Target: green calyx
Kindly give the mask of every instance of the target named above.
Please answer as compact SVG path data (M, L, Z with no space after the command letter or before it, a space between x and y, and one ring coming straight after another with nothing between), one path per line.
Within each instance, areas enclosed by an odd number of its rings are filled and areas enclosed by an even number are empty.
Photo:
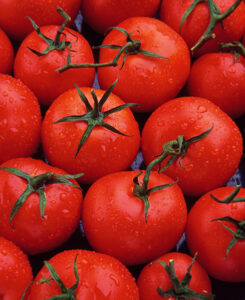
M128 33L127 31L122 28L118 27L112 27L109 29L115 29L119 31L125 35L126 37L126 43L124 46L114 45L102 45L97 47L93 47L93 49L101 48L118 49L119 51L111 62L89 64L91 63L73 64L71 62L71 57L69 53L67 56L67 61L66 65L58 69L57 70L58 73L61 73L68 69L75 68L89 68L108 67L112 67L110 66L117 67L119 58L123 55L123 60L122 64L120 68L124 66L126 59L128 55L132 55L141 54L145 56L159 58L163 58L168 59L168 58L149 51L143 50L141 48L141 42L138 40L133 40L131 37L132 33Z
M63 31L66 25L71 19L68 14L64 12L61 8L57 8L57 12L63 16L65 20L57 32L54 40L51 39L44 35L40 30L39 26L29 17L26 17L29 19L38 35L48 44L48 46L43 52L39 52L35 50L28 47L28 49L38 56L42 56L45 55L54 50L61 51L63 51L66 47L71 51L72 46L71 42L61 39L61 35L65 35Z
M101 126L115 133L125 136L130 136L123 133L104 121L103 119L111 114L136 105L136 104L132 103L124 104L116 107L102 113L102 108L104 104L107 100L112 92L113 89L118 80L116 80L109 89L105 92L100 101L99 102L96 94L93 89L91 92L94 103L94 107L91 106L88 100L76 84L75 86L80 97L82 101L86 107L87 113L82 115L71 115L63 118L53 123L72 122L77 122L86 121L88 124L87 128L81 138L76 152L75 157L77 156L81 148L84 144L88 138L92 131L95 126Z
M235 63L240 56L244 57L245 59L245 49L244 45L240 42L235 42L233 43L221 43L220 46L221 51L229 52L234 54L235 57L234 62Z
M223 217L211 220L211 222L215 221L219 221L225 229L232 233L233 237L227 247L226 252L226 257L228 256L229 252L234 245L235 245L238 240L245 239L245 219L242 221L237 220L229 216L224 216L226 217ZM245 202L245 197L236 197L236 196L240 190L241 186L242 185L238 185L230 195L229 195L225 198L221 200L211 194L210 195L212 199L219 203L223 203L227 204L239 202ZM223 221L228 222L235 225L237 229L237 231L236 232L224 224Z
M169 260L169 265L164 262L165 261L159 260L158 260L152 263L160 263L161 265L165 270L169 276L171 283L172 287L170 289L163 291L162 287L160 285L157 289L158 294L162 297L172 297L177 300L191 299L208 300L213 300L214 296L211 294L202 294L190 289L188 286L192 277L191 273L190 272L193 265L195 261L197 255L196 253L182 281L179 281L178 277L176 275L174 265L174 261L173 259Z
M34 176L28 174L16 168L12 167L1 167L0 169L7 171L13 174L26 180L27 182L27 186L25 190L19 197L15 203L12 209L10 216L10 225L14 217L18 211L25 202L28 196L32 193L37 193L40 197L40 213L42 218L44 218L44 212L46 205L47 201L45 191L45 186L48 184L61 184L68 185L75 188L82 189L78 186L73 184L69 179L75 179L80 177L84 174L69 175L65 175L55 174L51 172L46 173Z
M193 0L192 4L189 7L182 16L180 23L180 27L179 31L181 31L182 26L184 22L191 13L199 3L203 2L207 2L209 11L210 17L209 25L204 33L197 42L191 49L192 54L196 51L204 44L209 40L215 38L215 33L214 35L213 31L217 23L221 23L222 27L223 27L222 21L230 15L238 6L242 1L243 0L237 0L223 13L221 13L217 5L214 1L215 0Z

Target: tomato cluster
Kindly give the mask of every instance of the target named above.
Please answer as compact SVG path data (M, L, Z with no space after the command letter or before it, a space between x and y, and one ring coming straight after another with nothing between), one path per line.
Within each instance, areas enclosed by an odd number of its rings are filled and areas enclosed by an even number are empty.
M240 300L244 297L245 267L244 261L245 245L245 190L243 186L243 139L245 103L245 3L241 0L166 0L104 1L88 0L16 1L0 1L0 282L0 299L13 300L62 299L95 300L202 299L230 299Z

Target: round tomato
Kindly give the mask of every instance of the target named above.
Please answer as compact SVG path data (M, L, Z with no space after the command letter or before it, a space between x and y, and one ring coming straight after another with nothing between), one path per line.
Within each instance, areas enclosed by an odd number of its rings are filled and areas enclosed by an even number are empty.
M13 64L14 56L14 51L13 46L10 40L4 31L0 28L0 73L4 73L9 74L11 73Z
M194 46L208 27L210 19L210 14L208 8L208 1L201 1L196 5L194 9L186 19L183 24L180 31L180 24L182 16L194 1L190 0L183 1L181 0L164 0L162 3L160 14L161 19L178 32L180 33L190 48ZM234 12L221 22L217 23L213 31L215 38L212 38L203 45L196 53L200 55L209 52L217 52L219 49L219 44L222 42L226 43L240 40L244 32L245 14L245 4L241 2ZM223 13L227 10L234 4L236 0L212 0L217 6L221 13Z
M63 169L72 174L84 172L84 175L78 180L83 183L91 183L100 177L106 174L127 169L136 157L139 148L140 140L140 134L138 125L130 109L127 108L105 116L102 121L102 114L121 105L126 105L120 98L111 93L109 97L102 107L102 110L97 117L92 116L88 127L88 121L80 119L70 122L66 121L57 123L58 121L69 116L80 117L88 112L86 107L75 88L67 91L58 97L49 108L44 118L42 128L42 142L44 151L49 162L54 165ZM94 107L93 98L91 92L95 93L98 101L99 102L105 94L103 90L87 88L80 88L91 107ZM97 123L80 149L81 138L85 136L88 129L92 127L95 121ZM114 132L100 125L101 121L105 122L111 127L122 133ZM90 111L87 115L92 115Z
M235 61L235 55L231 53L209 53L202 56L196 60L192 66L188 82L188 89L189 95L206 98L210 100L220 107L224 111L233 118L241 117L245 112L245 101L244 103L245 95L245 58L241 56Z
M139 290L141 300L147 300L152 299L156 300L171 299L176 299L176 297L163 297L158 293L158 289L163 292L175 288L173 287L179 288L180 293L178 295L179 298L181 298L181 290L183 292L182 287L187 288L197 293L206 295L208 300L208 297L211 293L211 283L206 271L202 267L196 260L192 265L193 259L188 255L183 253L177 252L172 252L164 255L144 267L140 273L138 278L137 283ZM169 275L162 264L158 261L162 261L170 267L170 263L174 265L174 272L178 279L179 283L183 282L183 285L181 286L175 282L174 284L172 283ZM183 280L187 273L191 275L190 281L184 284ZM197 299L199 298L190 297L187 299ZM191 265L191 270L188 272L188 267L189 269ZM186 298L187 294L183 294Z
M133 277L124 265L114 258L104 254L83 250L71 250L59 253L50 259L48 263L52 266L63 284L63 295L59 285L52 278L46 264L37 275L34 283L31 287L29 300L36 300L49 299L56 296L59 300L59 296L64 295L64 299L91 300L91 299L102 300L123 300L127 299L132 300L139 300L138 288ZM70 291L70 299L65 290L69 289L76 284L73 294ZM71 298L72 294L75 298Z
M69 238L77 227L80 219L82 200L82 194L78 184L73 180L62 184L56 180L61 175L67 174L61 170L48 165L42 161L29 158L16 158L8 161L1 165L0 170L0 213L2 220L0 227L0 234L12 241L27 253L32 254L45 252L56 248ZM29 179L30 175L36 178L27 184L27 180L8 171L6 167L15 168L24 172ZM37 175L43 174L50 172L54 173L53 177L48 177L37 182ZM26 195L23 205L16 205L17 201L23 200L23 195ZM69 186L72 182L75 186ZM42 217L42 207L44 207Z
M32 280L32 270L28 258L15 244L1 236L0 239L0 295L1 299L8 300L13 300L20 299L24 293L28 285ZM27 299L26 296L23 300Z
M40 0L35 1L25 0L20 1L18 0L9 0L7 1L1 0L0 4L1 8L0 21L0 27L10 36L15 39L19 40L23 40L27 35L33 31L33 28L30 21L26 18L28 16L35 20L40 26L49 25L58 25L63 22L63 18L57 13L56 9L60 7L71 17L71 21L74 20L79 10L80 4L80 0L50 0L52 1Z
M33 155L36 152L40 142L41 122L41 113L39 104L37 99L30 89L19 80L16 79L9 75L4 74L0 74L0 163L1 163L11 158L27 156Z
M86 237L93 248L99 251L113 256L117 258L127 265L139 264L144 263L156 258L170 250L176 245L183 233L186 221L187 212L185 200L182 192L178 185L174 184L161 190L150 193L149 197L149 209L147 215L147 223L144 214L145 207L144 201L135 195L134 190L134 183L133 179L139 174L139 171L126 171L107 175L94 182L88 191L84 199L84 203L82 215L82 221ZM150 174L149 185L149 189L161 185L173 183L173 180L165 175L154 172ZM144 172L139 178L139 182L142 183Z
M116 0L118 1L108 0L99 1L93 0L82 1L82 7L81 5L82 14L88 24L95 30L100 33L104 34L109 27L115 26L124 20L130 17L139 16L153 17L157 10L160 5L160 0L139 0L129 1L125 4L125 0Z
M123 54L120 58L117 66L105 67L98 68L98 78L101 88L106 89L118 78L118 82L113 92L120 97L126 102L133 102L140 105L133 108L134 111L139 111L143 112L152 111L158 106L176 96L187 80L190 69L190 56L188 48L185 42L177 33L164 23L156 19L144 17L136 17L125 20L117 26L124 29L130 34L133 41L139 40L140 50L146 50L165 57L166 58L154 57L150 57L137 52L137 49L128 49L126 60L122 68L123 60ZM117 29L113 29L105 38L102 45L110 44L124 46L127 42L127 36ZM99 63L111 62L119 51L118 49L101 48L99 58Z
M238 239L229 251L228 247L234 237L232 233L227 229L230 229L237 233L238 229L236 225L231 223L226 220L214 221L216 218L230 217L236 220L245 222L245 202L218 203L211 196L211 194L220 200L224 199L234 191L235 187L223 187L211 191L211 192L204 195L197 201L189 212L186 230L186 240L189 248L192 254L198 251L198 255L197 259L204 268L205 268L209 275L219 280L231 282L241 282L245 281L245 263L244 259L245 243L245 239ZM245 197L245 189L242 187L236 197ZM243 230L243 234L245 237L244 230Z
M151 115L145 123L142 133L142 151L145 163L147 164L154 159L154 156L159 155L163 152L163 145L169 141L177 140L175 145L170 149L176 154L172 164L166 169L165 173L173 179L179 179L178 183L185 194L195 196L200 195L212 189L225 184L235 172L240 162L243 150L243 143L241 134L237 126L232 119L217 106L207 99L196 97L181 97L172 100L162 105L156 110ZM181 146L179 143L178 136L182 136L187 143L189 139L199 136L205 132L208 133L204 138L192 143L186 148L186 142ZM161 164L161 169L171 157L171 153ZM166 151L166 144L164 148Z
M88 42L84 37L74 30L65 28L61 37L61 41L70 42L71 44L71 50L67 46L62 50L53 50L43 56L39 56L31 51L30 48L41 53L49 46L36 32L33 32L25 38L18 50L14 63L14 71L15 77L19 78L35 93L41 104L50 105L53 100L66 90L74 87L74 82L82 86L92 86L93 82L94 82L95 72L94 68L88 68L72 69L62 73L58 73L56 70L66 64L68 54L70 54L72 63L93 63L94 61L92 50ZM51 25L49 26L40 27L41 32L50 39L54 39L59 28L58 26Z

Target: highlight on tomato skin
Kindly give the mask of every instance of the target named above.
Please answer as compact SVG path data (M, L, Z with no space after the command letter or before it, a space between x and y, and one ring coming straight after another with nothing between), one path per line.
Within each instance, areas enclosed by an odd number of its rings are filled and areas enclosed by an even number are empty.
M93 299L104 300L104 299L111 300L123 300L127 299L132 300L139 300L139 294L135 279L126 267L116 259L110 256L103 254L85 250L78 249L76 250L70 250L61 252L52 257L48 262L52 266L62 282L63 284L63 296L68 294L64 292L65 289L70 289L70 298L73 294L74 299L83 300L89 300ZM31 287L30 290L29 300L41 300L56 296L62 296L61 288L52 278L46 264L39 272L35 278L35 281ZM75 286L72 293L70 288Z

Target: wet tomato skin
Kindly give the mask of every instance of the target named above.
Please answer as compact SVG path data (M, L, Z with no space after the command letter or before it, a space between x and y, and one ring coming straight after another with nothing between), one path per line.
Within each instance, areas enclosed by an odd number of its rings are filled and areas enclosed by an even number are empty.
M245 58L241 56L235 61L235 57L234 54L228 53L209 53L202 56L193 63L188 81L188 95L206 98L210 100L216 104L232 118L236 118L243 115L245 112L245 105L244 101L245 95Z
M141 43L141 49L153 52L166 58L147 57L141 54L136 54L128 55L123 68L121 68L123 57L120 58L117 67L103 67L98 69L98 78L101 88L106 89L119 77L118 83L113 91L126 102L132 102L140 105L132 108L134 111L147 112L153 111L158 106L176 96L187 80L190 69L190 56L188 48L183 39L173 30L169 26L157 19L142 17L135 17L125 20L117 26L123 28L130 33L133 40L139 40ZM126 44L126 36L117 30L110 31L103 41L101 45L114 44L122 46ZM119 50L105 49L100 49L99 63L109 62L113 60Z
M74 87L74 83L83 86L92 86L95 74L95 70L92 68L71 69L59 74L56 70L65 65L67 60L67 55L70 54L71 58L71 62L76 64L81 63L93 63L94 61L92 50L87 40L79 33L71 29L66 28L62 37L67 41L71 42L72 46L72 52L66 47L63 51L54 50L43 56L39 57L28 49L28 47L42 53L47 48L48 44L35 32L33 32L25 38L18 49L14 63L14 73L15 77L20 79L35 93L41 104L49 106L55 98L65 91ZM40 27L41 32L49 38L54 39L59 26L51 25L49 26Z
M145 163L148 164L154 159L154 156L162 153L162 146L167 142L177 139L178 135L183 135L186 140L198 135L208 130L213 126L211 132L203 139L190 145L184 157L175 159L173 163L164 173L174 179L179 179L178 183L185 194L195 196L201 195L214 188L225 184L234 174L240 162L243 150L243 143L241 134L239 129L233 120L216 105L207 99L196 97L181 97L172 100L162 105L150 115L144 126L142 133L142 141L141 146ZM161 165L166 164L166 158Z
M129 108L121 110L120 112L114 113L105 118L103 120L128 136L123 136L112 132L101 126L94 127L89 137L80 150L77 156L75 157L80 140L87 127L87 121L71 122L66 122L54 124L57 120L70 115L81 115L87 112L83 103L78 94L76 89L72 89L62 94L55 100L46 113L42 126L42 138L43 148L49 162L54 165L63 169L72 174L81 172L85 175L79 179L80 182L87 183L91 183L100 177L110 173L127 169L136 157L139 148L140 140L140 134L138 124ZM119 105L126 104L120 98L112 93L103 106L102 111L106 111ZM93 102L91 92L91 88L81 88L83 92L93 107ZM99 101L105 91L94 89Z
M92 184L85 197L82 215L82 221L86 237L93 248L100 252L108 254L117 258L127 265L141 264L149 261L172 249L176 245L182 234L184 229L187 212L186 205L181 189L175 184L167 188L150 194L149 199L150 206L148 211L146 224L144 213L144 202L133 194L133 190L134 186L133 179L140 171L126 171L110 174L101 178ZM173 180L165 175L154 172L150 175L149 188L173 182ZM140 183L144 173L139 177Z
M1 299L8 300L13 300L20 299L24 292L27 286L32 280L32 271L30 263L26 254L18 247L15 244L1 236L0 237L0 295ZM24 296L24 300L28 299Z
M218 203L211 198L210 194L212 194L219 199L223 199L229 195L234 191L234 187L221 187L210 192L204 195L199 199L197 201L191 209L187 218L186 235L186 239L189 250L192 254L198 251L198 255L197 259L201 265L205 268L209 275L218 280L229 282L241 282L245 280L245 263L243 258L245 249L245 241L240 238L230 250L227 256L226 255L227 248L233 237L233 234L223 227L222 223L236 232L238 227L228 222L211 221L215 219L228 216L240 221L245 220L245 204L241 202L226 204ZM245 189L242 187L236 197L245 197Z
M117 299L122 300L126 299L133 300L139 300L139 295L137 286L134 278L133 277L124 265L114 258L103 254L85 250L71 250L61 252L51 258L49 262L55 269L58 275L66 287L68 288L74 285L76 281L74 273L74 260L77 255L77 267L79 279L79 283L75 294L77 300L89 300L93 299L102 300L106 299L111 300ZM49 278L51 277L46 267L44 266L37 275L35 279L36 281L32 286L30 292L29 300L40 300L49 298L53 296L61 295L60 287L53 280L48 283L42 284L38 284L42 278Z
M137 284L139 288L140 298L142 300L147 300L152 299L157 300L168 299L170 298L163 297L158 294L157 289L160 285L163 291L170 289L172 286L169 276L163 267L158 262L154 261L153 262L145 266L141 271L139 276L137 280ZM188 286L190 289L203 294L210 294L212 291L211 282L205 269L195 260L190 272L192 276L191 280ZM161 256L157 260L163 261L169 265L169 261L170 259L174 260L174 264L175 272L179 280L182 281L186 273L188 268L191 264L193 258L185 253L177 252L171 252Z
M0 170L0 197L1 199L0 212L3 221L0 227L0 234L12 241L27 253L32 255L52 250L56 248L67 240L76 229L79 223L82 205L82 190L63 184L47 184L44 190L46 195L47 201L44 213L44 218L41 217L40 210L40 196L34 192L30 194L25 202L16 214L10 225L10 215L13 207L19 196L23 193L27 186L26 180L4 170ZM37 175L49 172L57 174L68 174L64 171L46 164L40 160L29 158L18 158L7 161L0 167L13 167L21 170L31 175ZM74 179L72 183L78 185Z

